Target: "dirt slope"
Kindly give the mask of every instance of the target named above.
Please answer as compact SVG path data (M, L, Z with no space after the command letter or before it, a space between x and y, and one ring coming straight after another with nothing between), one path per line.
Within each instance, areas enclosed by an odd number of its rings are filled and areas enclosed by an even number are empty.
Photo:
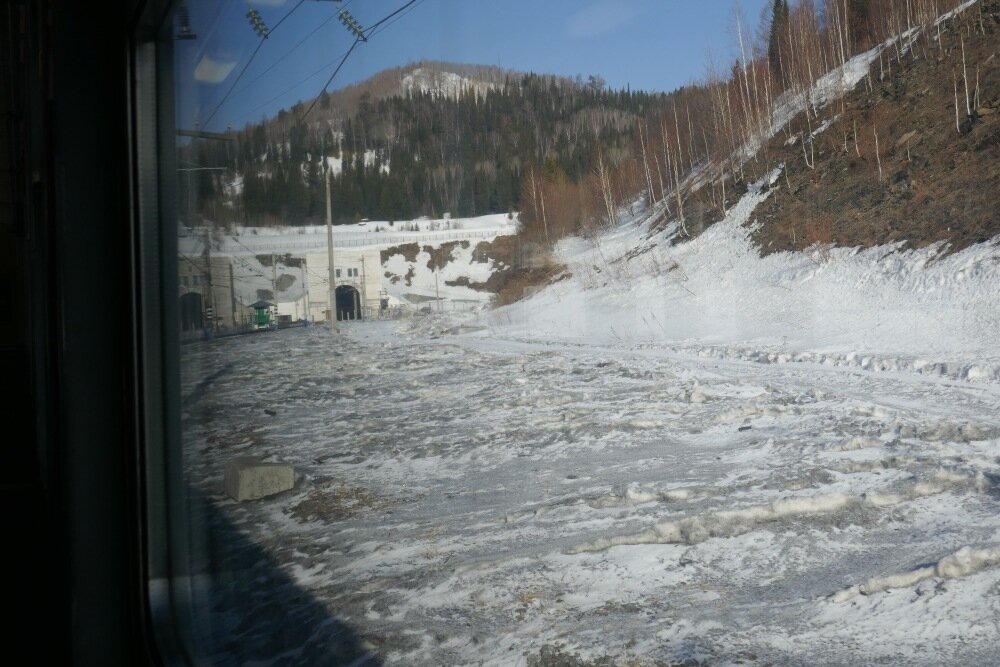
M934 31L923 35L899 61L892 47L885 52L882 65L876 60L871 69L870 82L863 82L842 101L821 110L819 119L808 121L803 113L793 120L788 131L775 137L752 168L760 173L783 161L788 167L773 196L758 209L758 220L764 224L755 235L763 253L804 248L816 243L833 243L840 246L869 246L903 240L915 247L946 240L951 251L1000 235L1000 24L1000 0L985 0L942 26L940 44ZM833 120L829 128L815 137L808 166L801 139L824 120ZM963 42L972 114L966 114L962 51ZM958 90L959 122L956 129L955 86Z

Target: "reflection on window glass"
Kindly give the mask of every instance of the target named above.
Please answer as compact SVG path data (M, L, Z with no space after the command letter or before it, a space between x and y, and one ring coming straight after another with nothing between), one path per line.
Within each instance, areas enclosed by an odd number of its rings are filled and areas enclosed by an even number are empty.
M173 67L174 172L179 310L182 436L198 620L191 649L216 664L558 665L997 664L1000 579L1000 310L1000 169L1000 73L995 56L1000 4L995 0L736 0L725 3L668 3L651 0L473 3L450 0L178 2L162 52Z

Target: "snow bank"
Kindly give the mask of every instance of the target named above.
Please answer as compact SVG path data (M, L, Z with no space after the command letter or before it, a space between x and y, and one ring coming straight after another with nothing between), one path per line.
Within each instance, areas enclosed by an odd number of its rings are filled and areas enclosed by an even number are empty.
M752 531L759 525L793 518L831 514L852 507L888 507L953 490L981 488L983 483L976 477L943 471L934 475L928 480L907 485L894 492L873 492L856 495L833 493L787 498L767 504L738 509L704 513L676 521L659 523L641 533L600 539L572 548L569 553L603 551L616 546L657 543L696 544L714 537L730 537Z
M836 603L843 603L858 595L870 595L896 588L910 587L926 579L934 578L949 579L967 576L1000 565L1000 546L978 549L967 546L942 558L935 565L919 568L910 572L898 573L872 578L863 583L838 592L831 596L831 600Z
M818 247L802 252L779 252L762 258L750 237L758 222L753 219L754 209L781 183L776 170L749 190L724 219L691 241L676 245L676 227L649 237L642 220L634 220L591 241L568 239L557 247L558 258L568 266L573 278L555 283L529 299L499 310L489 319L495 333L508 336L612 344L666 344L699 356L767 363L809 363L877 371L905 371L973 381L1000 380L1000 353L995 342L1000 326L1000 247L994 240L945 256L941 244L909 251L896 244L865 249Z

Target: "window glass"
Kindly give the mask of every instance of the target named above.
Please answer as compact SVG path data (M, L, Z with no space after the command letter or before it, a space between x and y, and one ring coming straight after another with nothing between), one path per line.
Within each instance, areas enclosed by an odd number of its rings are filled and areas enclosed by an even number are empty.
M359 665L998 664L1000 572L1000 337L999 120L995 33L1000 7L994 0L750 0L676 4L650 0L471 3L449 0L175 2L162 44L161 135L174 138L164 179L177 305L180 440L187 523L174 536L192 564L187 598L197 620L181 638L206 664Z

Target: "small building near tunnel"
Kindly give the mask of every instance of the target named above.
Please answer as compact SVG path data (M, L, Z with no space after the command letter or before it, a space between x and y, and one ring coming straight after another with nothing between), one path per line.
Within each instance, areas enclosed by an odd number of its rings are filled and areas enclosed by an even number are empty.
M230 258L222 256L213 256L208 260L203 256L194 256L180 255L178 261L178 286L180 326L182 331L200 330L207 326L216 329L225 329L238 326L243 314L236 298L233 268Z
M381 304L382 272L380 253L377 247L358 248L334 248L334 259L336 298L335 312L338 320L367 319L378 315ZM306 253L306 264L308 268L309 319L313 321L326 321L329 306L328 255L326 251Z

